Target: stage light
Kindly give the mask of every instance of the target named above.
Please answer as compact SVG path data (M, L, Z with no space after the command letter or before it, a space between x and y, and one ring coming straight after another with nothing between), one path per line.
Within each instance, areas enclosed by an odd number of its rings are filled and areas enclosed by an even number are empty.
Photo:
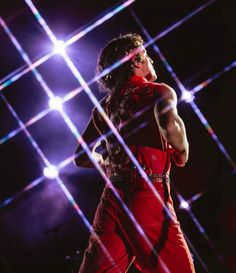
M59 173L57 168L53 165L52 165L48 167L47 167L44 168L43 172L44 176L50 179L56 179L54 178L58 177L58 175Z
M180 204L180 208L183 209L188 210L189 209L189 205L188 202L187 202L183 200L182 200Z
M49 105L51 109L60 111L61 110L63 109L63 102L62 98L58 97L59 96L56 96L52 97L49 101Z
M65 50L66 46L64 42L65 41L59 40L54 44L54 53L57 54L61 54L61 55L65 54Z
M188 90L182 92L181 100L183 100L188 103L192 102L195 98L192 92L190 91L186 91Z

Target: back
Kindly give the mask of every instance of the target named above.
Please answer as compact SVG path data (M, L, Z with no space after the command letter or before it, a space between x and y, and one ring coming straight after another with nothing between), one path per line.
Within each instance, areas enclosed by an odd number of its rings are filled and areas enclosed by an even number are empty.
M136 76L132 76L128 84L117 93L112 94L102 100L101 104L110 119L143 168L147 169L151 169L158 173L165 173L169 172L170 166L170 157L167 143L161 135L156 121L154 115L154 105L158 98L156 90L157 84L148 82L143 78ZM126 154L122 146L118 141L95 107L93 114L93 120L96 127L100 134L105 136L106 144L106 148L108 156L107 160L109 172L118 173L124 171L131 170L133 167L133 163Z

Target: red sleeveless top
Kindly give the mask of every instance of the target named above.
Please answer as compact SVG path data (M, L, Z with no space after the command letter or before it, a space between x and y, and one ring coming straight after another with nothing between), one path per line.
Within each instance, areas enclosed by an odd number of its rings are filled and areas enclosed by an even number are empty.
M105 97L100 103L108 116L142 167L149 173L149 171L153 173L169 173L170 167L170 159L169 146L162 136L154 116L154 106L160 98L158 95L158 84L149 82L144 78L137 76L132 76L126 86L117 92ZM107 170L108 175L115 173L132 170L134 166L133 162L128 156L124 150L123 147L116 138L96 108L93 108L93 119L95 126L101 135L105 135L105 148L107 151L107 159L108 163Z

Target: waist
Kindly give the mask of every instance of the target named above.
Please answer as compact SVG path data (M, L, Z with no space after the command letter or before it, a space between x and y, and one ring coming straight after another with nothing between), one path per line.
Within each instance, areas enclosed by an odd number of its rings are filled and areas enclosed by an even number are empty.
M124 172L116 173L110 176L109 178L112 183L113 184L122 183L122 182L126 183L130 182L131 183L138 183L139 181L146 180L146 177L142 177L142 176L140 173L136 172L132 172L128 171L130 172ZM146 173L147 176L151 183L164 183L162 182L169 183L170 181L170 179L169 174L165 173Z
M170 154L169 149L165 150L161 150L156 148L145 146L141 146L129 145L129 149L137 160L141 167L147 174L152 173L162 174L163 173L169 173L171 165L170 158ZM115 173L126 171L134 171L136 167L132 161L124 151L124 155L118 157L118 158L113 159L111 156L108 161L108 166L107 164L106 169L108 176L109 176Z

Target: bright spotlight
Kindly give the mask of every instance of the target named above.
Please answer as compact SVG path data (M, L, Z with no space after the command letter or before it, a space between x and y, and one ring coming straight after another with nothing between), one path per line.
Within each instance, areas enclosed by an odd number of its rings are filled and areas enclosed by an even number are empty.
M60 40L58 40L54 45L54 53L63 55L65 52L66 45L65 45L64 41Z
M58 172L59 173L57 168L55 166L51 165L52 166L46 167L44 168L43 172L45 177L49 178L50 179L54 179L58 176Z
M52 97L49 101L49 105L51 109L58 110L58 111L62 110L63 107L63 103L62 98L58 97L59 96L56 96Z
M186 91L188 90L184 91L183 90L181 99L188 103L192 102L195 98L192 92L190 91Z
M189 209L189 205L188 202L187 202L183 200L182 202L181 200L180 207L181 209L185 209L185 210Z

